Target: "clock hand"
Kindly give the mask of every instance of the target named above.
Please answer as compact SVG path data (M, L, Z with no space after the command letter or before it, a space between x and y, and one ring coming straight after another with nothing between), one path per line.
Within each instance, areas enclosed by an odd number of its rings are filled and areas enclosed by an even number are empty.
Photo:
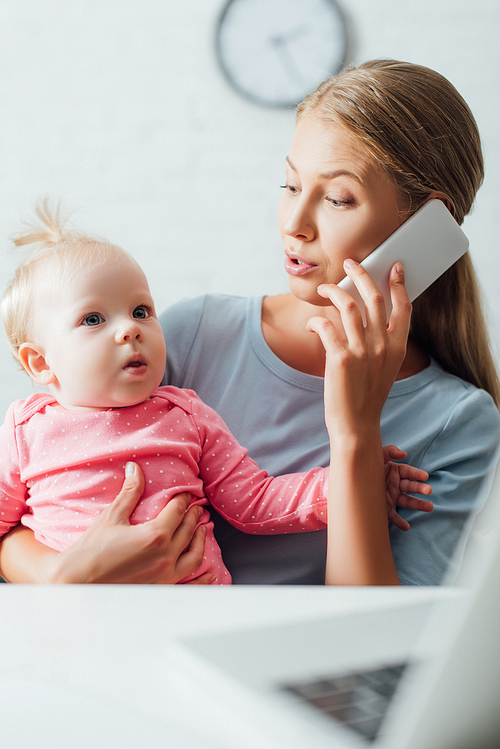
M293 82L297 82L301 84L305 83L303 78L288 47L287 40L288 35L275 35L268 40L274 49L288 78Z
M300 24L302 25L296 27L281 35L283 42L288 42L293 41L302 37L308 35L312 32L310 28L304 24Z

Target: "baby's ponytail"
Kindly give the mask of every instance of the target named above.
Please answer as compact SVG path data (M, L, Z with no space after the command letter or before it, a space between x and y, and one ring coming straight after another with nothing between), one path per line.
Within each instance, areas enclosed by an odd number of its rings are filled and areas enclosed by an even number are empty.
M39 250L64 243L83 243L103 241L83 234L76 229L70 222L71 211L61 201L53 202L46 197L39 201L35 207L35 211L39 221L30 223L24 222L27 229L12 236L12 240L17 247L33 245Z
M20 364L19 347L32 338L40 287L50 287L51 294L56 294L60 283L87 268L91 262L94 266L105 263L111 256L126 252L102 239L83 234L70 224L70 214L61 201L55 203L46 198L39 201L35 208L38 221L25 224L26 229L12 236L13 243L18 247L28 246L31 251L27 258L19 265L3 296L1 304L1 316L14 358Z

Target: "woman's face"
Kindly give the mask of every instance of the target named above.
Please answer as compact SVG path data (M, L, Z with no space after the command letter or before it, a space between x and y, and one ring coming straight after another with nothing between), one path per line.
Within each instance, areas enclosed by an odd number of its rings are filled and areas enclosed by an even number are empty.
M361 262L404 222L399 210L397 189L393 182L374 165L368 153L342 128L320 120L313 112L299 121L286 162L286 183L279 208L278 220L285 251L285 268L289 276L290 288L293 294L300 299L316 305L324 305L330 303L317 294L316 289L320 283L337 283L344 277L343 262L348 258Z

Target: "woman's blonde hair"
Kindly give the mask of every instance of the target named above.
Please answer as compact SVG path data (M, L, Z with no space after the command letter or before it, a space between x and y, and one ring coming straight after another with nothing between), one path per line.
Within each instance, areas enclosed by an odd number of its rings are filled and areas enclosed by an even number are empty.
M52 207L46 198L35 207L39 223L30 225L27 230L13 237L15 246L34 246L33 250L17 269L3 296L1 304L1 316L13 355L17 362L21 364L19 349L22 344L32 339L40 288L42 284L56 295L61 284L88 268L100 267L120 254L128 254L123 250L102 239L83 234L69 224L69 216L60 203Z
M480 138L475 120L467 104L449 81L438 73L423 66L391 60L373 60L354 68L348 68L324 82L301 103L297 110L297 121L312 113L345 129L363 145L376 163L397 185L404 213L409 216L434 192L446 199L453 216L460 225L470 211L484 175ZM481 304L479 287L468 252L413 302L411 339L450 372L489 392L499 407L500 403L500 383L491 351Z

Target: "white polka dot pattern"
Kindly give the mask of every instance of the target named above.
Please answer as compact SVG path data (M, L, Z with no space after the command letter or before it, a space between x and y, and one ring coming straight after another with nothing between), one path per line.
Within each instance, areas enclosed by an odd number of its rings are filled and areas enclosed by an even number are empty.
M145 474L146 488L142 499L131 517L131 523L141 523L155 517L174 495L182 491L190 492L195 503L206 507L209 501L235 526L248 533L292 533L323 528L326 520L327 468L272 479L253 462L231 434L222 420L191 391L164 386L158 389L149 401L127 408L93 412L68 412L46 394L36 394L11 406L0 435L0 531L6 532L20 521L34 530L37 538L55 550L62 550L72 544L112 500L121 489L125 462L135 459ZM207 524L207 541L204 563L195 576L212 571L220 584L230 583L230 575L225 569L206 508L200 522Z

